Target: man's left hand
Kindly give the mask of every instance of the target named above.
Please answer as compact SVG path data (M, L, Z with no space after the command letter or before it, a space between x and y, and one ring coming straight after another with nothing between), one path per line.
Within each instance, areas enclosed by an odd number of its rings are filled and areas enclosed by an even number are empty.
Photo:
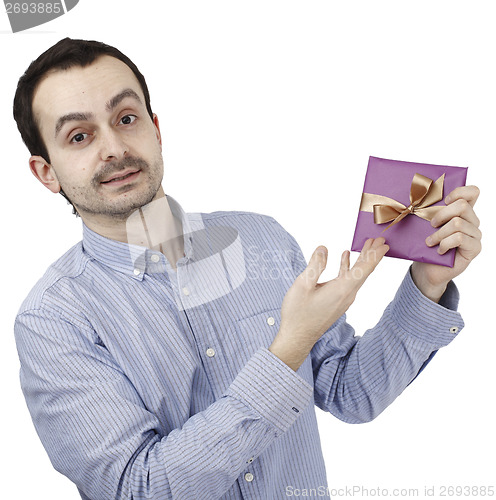
M482 234L479 228L480 222L473 208L480 192L476 186L463 186L455 189L446 197L445 202L447 206L438 212L431 221L431 225L440 229L426 239L426 244L431 247L439 244L438 253L443 254L452 248L457 248L453 268L433 264L414 262L412 266L412 277L414 282L423 294L432 300L438 302L450 281L464 271L470 263L481 252L481 240Z

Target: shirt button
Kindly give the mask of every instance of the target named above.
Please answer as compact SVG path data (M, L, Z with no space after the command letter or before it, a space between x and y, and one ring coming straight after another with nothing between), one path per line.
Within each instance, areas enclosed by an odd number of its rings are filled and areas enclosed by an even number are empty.
M154 253L151 257L152 262L157 263L158 263L160 259L159 255L155 254Z
M188 296L190 293L187 287L185 287L181 290L183 291L184 295Z
M248 482L249 482L253 481L254 477L254 475L253 474L248 472L244 475L244 479Z
M215 355L215 350L212 348L208 348L206 351L206 355L209 357L214 357Z
M450 333L455 334L457 333L459 329L457 329L459 328L455 326L450 328Z
M254 461L254 458L252 457L246 462L250 464Z
M270 317L267 319L267 323L271 326L275 324L275 319L272 317Z
M136 268L133 272L135 276L138 276L141 272L141 270Z

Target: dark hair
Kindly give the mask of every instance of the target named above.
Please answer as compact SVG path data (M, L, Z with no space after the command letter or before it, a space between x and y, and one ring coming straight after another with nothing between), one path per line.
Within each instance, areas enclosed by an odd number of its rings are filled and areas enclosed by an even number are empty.
M41 136L40 129L33 112L33 96L38 85L43 77L52 70L66 70L76 66L84 67L93 63L97 58L106 55L116 58L125 63L134 73L144 94L146 107L151 119L153 120L153 114L151 109L149 93L145 79L136 66L129 58L117 49L101 42L64 38L43 53L31 63L19 81L14 99L13 114L23 141L32 155L38 155L42 157L50 164L50 160L47 148ZM61 194L70 202L66 196L61 189Z

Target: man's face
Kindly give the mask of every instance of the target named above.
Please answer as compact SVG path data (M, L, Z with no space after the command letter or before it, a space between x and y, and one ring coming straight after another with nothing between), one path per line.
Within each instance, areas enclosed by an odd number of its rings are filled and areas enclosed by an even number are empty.
M157 117L152 121L147 111L144 97L139 83L131 69L121 61L109 56L103 56L87 67L75 67L68 70L51 72L41 82L36 90L33 101L33 109L50 157L51 164L41 161L39 157L32 157L30 162L33 172L51 191L56 192L62 189L83 218L105 216L125 218L138 208L152 201L160 188L163 174L163 163L161 151L161 138Z

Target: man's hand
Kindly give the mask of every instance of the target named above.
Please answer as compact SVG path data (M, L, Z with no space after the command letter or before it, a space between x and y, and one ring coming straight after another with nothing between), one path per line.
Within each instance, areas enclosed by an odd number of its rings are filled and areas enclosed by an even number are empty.
M439 244L438 253L443 254L451 248L457 248L453 268L438 265L416 262L412 264L412 277L414 282L423 294L432 300L438 302L450 281L464 271L470 263L481 252L481 231L478 229L480 222L473 209L480 192L476 186L465 186L454 189L445 199L446 207L439 211L431 221L431 226L441 228L426 239L426 245L431 246Z
M294 370L298 369L310 352L316 342L322 335L352 304L359 289L389 249L383 237L367 240L354 266L350 270L350 253L346 250L342 255L338 277L324 283L316 283L326 266L327 260L327 249L321 245L315 250L305 270L297 277L285 296L282 304L280 329L269 349L273 353Z

